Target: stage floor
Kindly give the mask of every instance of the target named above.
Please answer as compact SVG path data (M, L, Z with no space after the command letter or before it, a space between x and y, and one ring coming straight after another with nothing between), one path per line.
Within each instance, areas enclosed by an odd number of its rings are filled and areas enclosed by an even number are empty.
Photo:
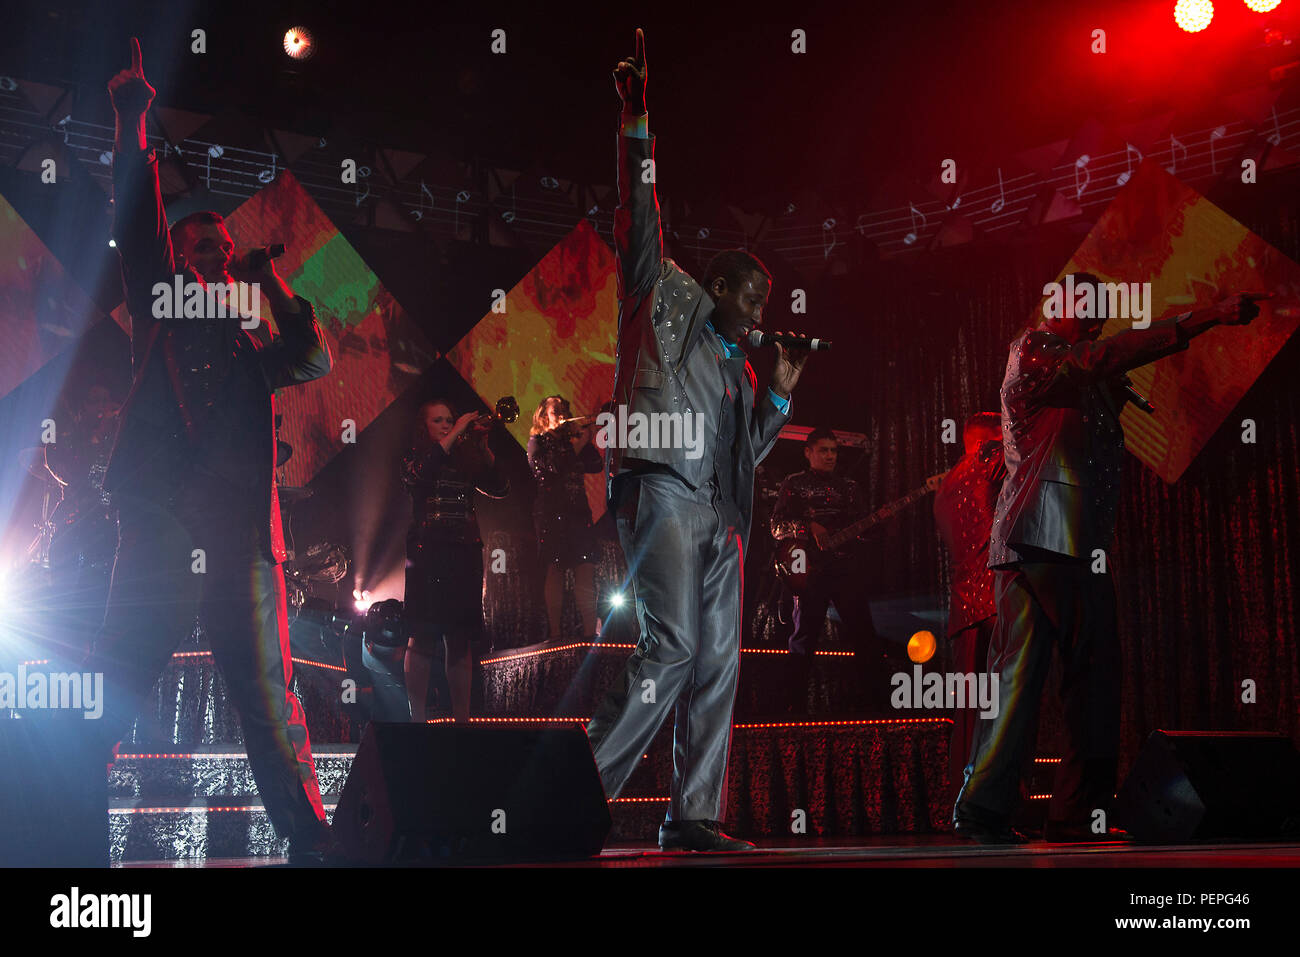
M873 867L950 868L981 867L1038 868L1300 868L1300 843L1198 844L1150 846L1126 843L1052 844L1037 842L1021 846L978 846L956 841L949 835L849 839L788 841L765 841L758 851L735 854L661 853L653 843L625 844L606 848L599 857L584 861L510 866L519 867L618 868L691 867ZM221 868L284 866L287 860L276 856L195 860L127 862L114 866L129 869Z

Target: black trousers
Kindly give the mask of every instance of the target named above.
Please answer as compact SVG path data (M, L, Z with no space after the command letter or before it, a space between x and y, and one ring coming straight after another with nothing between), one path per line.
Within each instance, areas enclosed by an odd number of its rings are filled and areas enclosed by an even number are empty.
M1052 821L1089 825L1093 809L1110 807L1116 784L1119 743L1121 673L1114 588L1109 574L1094 574L1087 563L1024 563L994 572L998 621L989 647L988 668L998 677L999 707L996 717L977 720L970 761L953 815L1007 821L1014 810L1024 773L1033 757L1042 694L1054 648L1062 654L1065 739L1048 816Z
M996 614L958 632L952 636L954 671L961 674L977 674L988 671L988 651L997 620ZM965 772L971 756L971 748L978 716L978 708L969 704L964 708L956 710L953 716L953 726L950 741L949 770L949 799L954 803L963 785Z
M842 562L827 557L817 575L796 599L793 617L794 628L788 643L791 660L790 690L796 710L804 711L816 650L821 638L829 605L834 603L848 640L854 649L854 664L857 675L858 703L874 706L883 704L888 695L889 685L883 644L874 627L869 601L857 564L847 560Z
M240 718L252 773L272 824L281 837L314 844L327 830L302 706L288 686L292 676L284 579L281 566L262 555L259 530L266 519L227 495L221 503L198 489L178 495L174 501L119 496L119 545L103 624L91 649L87 670L103 672L106 707L99 730L108 749L123 736L180 642L191 633L197 612ZM202 551L203 572L197 571L195 549Z

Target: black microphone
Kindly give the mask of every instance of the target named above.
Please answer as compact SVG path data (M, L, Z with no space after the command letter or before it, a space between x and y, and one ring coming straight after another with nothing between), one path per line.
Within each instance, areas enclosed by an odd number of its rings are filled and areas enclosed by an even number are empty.
M766 333L755 328L748 334L748 341L751 346L756 347L776 343L788 346L816 351L825 351L830 349L832 345L830 340L811 337L802 334Z
M282 256L286 251L286 245L279 243L253 250L248 254L243 264L244 268L250 271L256 271L262 269L268 261Z
M1117 380L1123 387L1130 399L1139 408L1148 414L1154 414L1156 410L1150 401L1135 389L1132 384L1131 380L1127 374L1121 374Z

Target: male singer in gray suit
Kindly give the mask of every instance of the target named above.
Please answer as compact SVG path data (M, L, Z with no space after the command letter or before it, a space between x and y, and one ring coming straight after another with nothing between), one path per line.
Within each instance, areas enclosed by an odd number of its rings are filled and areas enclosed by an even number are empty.
M779 349L770 390L756 394L756 378L738 344L758 325L771 288L766 267L743 250L724 251L711 262L701 285L663 256L653 154L646 116L644 36L638 29L636 55L620 61L614 74L623 109L618 146L619 205L615 218L620 304L614 414L601 423L608 459L609 496L629 570L640 638L619 682L598 709L587 731L607 795L617 796L670 711L675 708L674 769L669 811L658 837L662 850L743 851L754 847L721 832L732 715L739 665L742 558L750 530L755 467L771 448L790 413L790 398L808 351Z

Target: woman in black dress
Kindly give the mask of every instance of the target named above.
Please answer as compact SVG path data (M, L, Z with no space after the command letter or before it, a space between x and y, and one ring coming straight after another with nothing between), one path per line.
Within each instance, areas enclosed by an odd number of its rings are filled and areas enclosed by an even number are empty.
M545 398L535 412L526 454L539 486L533 510L541 564L546 570L545 591L550 641L560 641L564 570L575 569L575 594L584 640L594 640L597 634L596 598L593 567L597 545L585 489L584 474L603 471L602 457L590 442L594 427L564 422L572 417L568 402L560 395Z
M403 481L413 499L413 520L408 535L405 604L406 621L410 635L405 662L405 675L413 722L423 722L434 642L443 636L454 721L468 723L472 669L471 647L482 634L483 557L473 500L475 491L493 498L504 497L509 487L486 443L490 418L471 412L457 417L450 403L440 399L422 404L417 417L414 445L403 461Z

